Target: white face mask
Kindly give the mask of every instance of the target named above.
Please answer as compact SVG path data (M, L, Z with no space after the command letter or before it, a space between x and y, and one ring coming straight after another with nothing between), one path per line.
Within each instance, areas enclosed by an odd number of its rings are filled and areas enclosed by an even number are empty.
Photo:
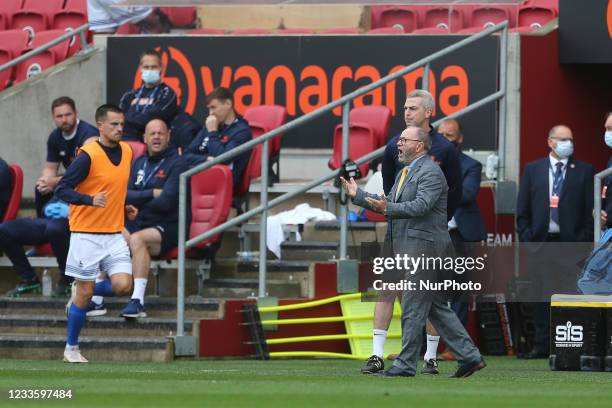
M145 69L141 70L141 76L143 81L147 84L155 84L159 82L160 80L160 71L156 70L143 70Z
M571 141L567 140L567 141L558 141L554 150L557 155L562 159L566 159L567 158L573 154L573 144Z
M604 135L604 139L607 146L611 148L612 148L612 131L606 131Z

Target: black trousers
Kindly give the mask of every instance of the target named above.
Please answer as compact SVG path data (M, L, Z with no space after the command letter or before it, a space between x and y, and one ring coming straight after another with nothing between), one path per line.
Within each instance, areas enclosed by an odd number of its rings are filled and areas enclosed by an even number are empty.
M33 219L27 218L23 218L0 224L0 248L12 262L16 272L20 275L23 280L32 280L35 276L34 271L25 254L23 247L25 245L39 245L49 242L56 257L62 277L65 280L64 274L69 246L70 236L70 231L67 219L49 219L39 218Z

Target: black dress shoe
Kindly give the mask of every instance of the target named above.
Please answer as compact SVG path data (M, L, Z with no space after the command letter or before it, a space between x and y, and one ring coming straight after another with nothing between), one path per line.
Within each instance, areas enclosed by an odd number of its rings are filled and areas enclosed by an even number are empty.
M371 355L366 362L365 366L361 367L361 373L366 374L373 374L381 372L384 370L384 362L382 358L376 355Z
M519 358L526 359L547 359L549 358L549 354L545 352L533 349L527 353L522 354Z
M468 377L473 374L473 373L486 367L485 361L481 357L481 360L474 362L462 364L453 375L449 376L452 378L463 378Z
M401 369L397 367L394 366L389 369L385 371L380 374L384 377L414 377L414 374L412 374Z

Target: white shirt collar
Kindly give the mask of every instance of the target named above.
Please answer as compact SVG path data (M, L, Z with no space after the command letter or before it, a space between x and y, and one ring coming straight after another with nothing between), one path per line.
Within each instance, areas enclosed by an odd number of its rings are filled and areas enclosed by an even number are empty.
M549 154L549 159L552 167L555 172L556 170L556 164L559 162L563 163L563 169L565 169L567 165L568 161L568 158L563 159L559 160L553 157L552 154Z
M65 135L62 131L62 135L65 140L70 140L74 138L77 132L80 121L80 119L77 119L74 129L72 133L68 135Z

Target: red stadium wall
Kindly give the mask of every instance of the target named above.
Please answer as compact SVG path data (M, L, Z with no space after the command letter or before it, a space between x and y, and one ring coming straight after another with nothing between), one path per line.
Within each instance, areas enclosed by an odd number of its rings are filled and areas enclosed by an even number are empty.
M572 129L575 141L575 159L591 162L598 172L605 168L610 152L603 140L603 125L605 112L612 110L612 81L610 81L610 64L581 64L563 65L559 63L558 29L545 36L521 36L521 85L520 164L521 174L526 163L543 157L549 154L546 139L550 128L557 124L565 124Z

